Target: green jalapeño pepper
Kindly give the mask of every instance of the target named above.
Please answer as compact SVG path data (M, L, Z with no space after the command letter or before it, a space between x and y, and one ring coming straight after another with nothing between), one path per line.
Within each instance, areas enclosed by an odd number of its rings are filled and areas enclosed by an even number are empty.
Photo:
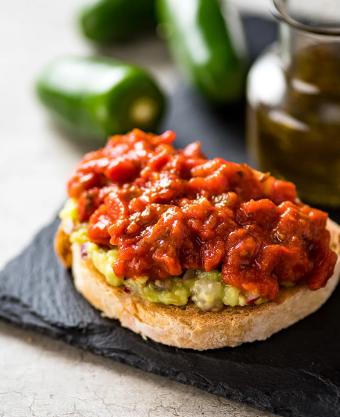
M154 29L156 25L155 10L155 0L91 0L82 10L80 16L80 24L82 31L86 37L93 41L101 43L106 43L125 40L140 34L141 32Z
M191 82L205 97L214 102L222 104L240 99L244 93L245 75L247 65L245 36L237 12L229 6L222 7L219 0L158 0L157 6L160 23L160 28L169 45L170 51L175 61L187 76Z
M78 136L104 143L107 136L124 133L134 128L139 128L146 131L155 131L162 117L165 107L165 98L157 85L151 76L141 68L109 58L80 58L71 57L58 59L45 69L40 76L37 83L37 95L56 121Z

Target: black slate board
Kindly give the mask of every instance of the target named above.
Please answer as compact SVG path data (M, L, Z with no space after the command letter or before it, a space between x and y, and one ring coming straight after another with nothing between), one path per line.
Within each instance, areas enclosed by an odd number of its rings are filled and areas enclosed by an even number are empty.
M53 240L58 224L56 219L52 224L41 231L25 251L6 266L0 274L0 318L25 328L32 329L75 346L113 359L237 401L284 416L312 416L333 417L340 416L340 313L340 287L336 290L329 302L315 314L265 341L212 351L198 352L168 347L142 338L113 321L102 318L74 289L71 275L58 263L53 248ZM164 128L176 129L180 148L192 140L202 140L204 152L210 157L219 156L239 162L246 161L243 138L244 134L243 107L216 112L212 110L183 84L172 99L172 110ZM246 23L254 55L275 36L275 24L257 19L247 19Z

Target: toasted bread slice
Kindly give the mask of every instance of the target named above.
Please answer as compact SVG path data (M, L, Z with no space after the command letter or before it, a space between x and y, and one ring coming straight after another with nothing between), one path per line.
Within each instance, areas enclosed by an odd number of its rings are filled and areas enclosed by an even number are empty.
M74 243L71 247L61 227L56 236L56 250L65 265L69 266L72 257L72 269L76 288L84 297L106 317L120 320L121 325L155 341L168 345L199 350L215 349L228 346L233 347L243 343L266 339L275 333L295 323L320 308L331 295L339 281L340 263L338 258L334 274L325 287L316 291L310 291L306 285L285 288L281 288L275 300L259 305L254 305L230 307L226 306L219 312L203 312L191 302L182 307L170 306L145 301L141 297L125 293L122 288L109 285L102 274L97 271L90 260L81 258L79 245ZM331 233L331 247L340 255L340 226L329 219L327 226Z

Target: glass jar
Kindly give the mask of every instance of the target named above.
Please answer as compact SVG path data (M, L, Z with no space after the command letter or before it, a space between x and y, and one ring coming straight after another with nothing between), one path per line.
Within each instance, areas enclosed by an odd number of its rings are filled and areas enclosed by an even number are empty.
M280 20L279 35L279 42L265 51L254 64L248 76L247 95L248 102L247 129L248 149L254 164L260 169L275 176L295 183L301 200L318 205L340 207L340 24L332 18L340 15L339 11L340 1L334 0L332 6L338 9L336 13L326 7L329 1L308 2L279 0L272 0L273 13ZM319 9L311 9L311 3L318 3Z

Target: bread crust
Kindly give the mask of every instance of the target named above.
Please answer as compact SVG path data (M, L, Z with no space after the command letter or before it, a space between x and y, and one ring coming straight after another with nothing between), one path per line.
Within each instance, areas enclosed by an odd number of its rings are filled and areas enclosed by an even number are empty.
M61 222L58 229L55 239L54 243L55 251L57 254L59 259L64 266L68 269L72 267L72 262L73 258L71 244L70 240L70 236L64 231L63 222Z
M226 306L219 312L203 312L191 302L182 307L164 305L147 301L138 296L125 293L122 288L110 286L103 275L97 271L90 260L81 258L79 244L73 244L71 248L72 254L72 268L75 286L84 297L106 317L120 320L122 326L153 340L167 345L198 350L214 349L228 346L233 347L243 343L266 339L275 333L295 323L320 308L331 295L339 281L340 264L339 257L336 265L334 274L325 287L316 291L310 291L306 285L285 288L281 288L275 300L259 305L240 306L232 307ZM331 233L331 247L339 256L340 250L340 226L329 219L327 227ZM71 255L65 249L58 251L65 239L64 232L61 226L56 237L56 249L64 263L68 264Z

